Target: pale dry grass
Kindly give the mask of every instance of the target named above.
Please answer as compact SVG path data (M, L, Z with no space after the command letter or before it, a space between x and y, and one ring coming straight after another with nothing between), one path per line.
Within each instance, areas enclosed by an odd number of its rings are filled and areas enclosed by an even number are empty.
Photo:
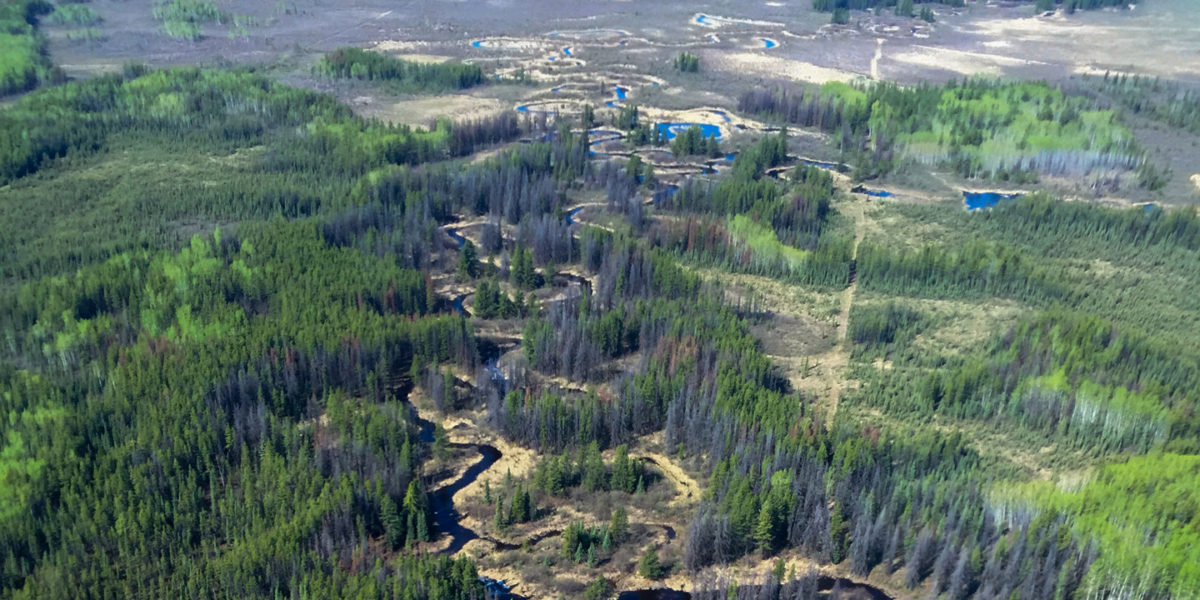
M446 94L442 95L399 100L375 98L371 96L362 96L354 99L354 109L360 114L393 123L415 126L425 126L439 118L446 118L456 121L464 121L485 118L509 109L496 99L463 94Z
M773 56L766 56L760 53L748 52L719 54L714 62L715 68L731 72L777 78L784 78L796 81L821 84L831 81L849 82L861 77L861 74L834 68L820 66L812 63Z
M1002 55L919 45L912 45L909 50L889 55L892 60L927 68L948 70L965 75L1002 75L1004 68L1048 64L1041 61L1011 57Z

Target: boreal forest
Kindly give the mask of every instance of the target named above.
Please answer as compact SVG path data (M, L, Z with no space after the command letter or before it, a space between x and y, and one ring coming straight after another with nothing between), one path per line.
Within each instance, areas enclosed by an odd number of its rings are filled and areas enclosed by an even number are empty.
M6 0L0 7L0 599L193 598L472 600L1151 599L1200 599L1200 81L1113 68L1058 73L1038 57L995 64L1050 73L942 71L945 61L887 59L886 49L902 45L911 56L957 43L945 24L1120 28L1139 11L1170 20L1171 0L1026 2L804 0L759 8L619 7L548 2L542 24L524 25L504 7L238 3L203 0ZM787 53L790 43L862 58L854 76L829 76L841 63ZM949 50L943 60L982 61L979 50Z

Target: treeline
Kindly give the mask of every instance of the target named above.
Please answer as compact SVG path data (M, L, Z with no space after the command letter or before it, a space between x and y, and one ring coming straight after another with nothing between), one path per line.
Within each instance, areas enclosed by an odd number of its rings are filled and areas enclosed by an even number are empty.
M359 120L329 97L288 88L253 74L182 69L149 73L133 67L123 76L113 75L37 91L0 114L0 127L11 135L0 135L0 179L9 183L10 208L0 226L0 273L4 278L21 280L73 270L136 247L175 248L186 244L191 232L181 233L180 223L204 220L228 223L279 216L290 219L336 213L363 202L363 195L392 163L410 164L467 154L481 146L511 140L533 126L509 114L453 126L445 122L428 131ZM82 177L78 164L111 164L124 175L99 181ZM400 213L402 202L361 209L375 221ZM416 253L397 252L403 258L428 254L429 243L415 244ZM23 177L54 164L59 165L35 181ZM407 219L418 219L419 213L404 212ZM412 199L414 207L424 204L419 196ZM56 218L69 212L72 219Z
M1173 82L1164 82L1159 79L1121 73L1112 74L1107 72L1101 77L1089 76L1084 78L1083 90L1098 91L1108 98L1112 99L1131 112L1157 120L1176 128L1186 129L1195 133L1200 133L1200 93Z
M1068 597L1081 588L1089 565L1095 560L1096 548L1074 538L1071 522L1064 518L1020 519L1000 524L986 508L978 458L961 435L945 436L935 433L895 436L867 427L842 424L819 434L805 428L787 438L740 438L734 451L716 465L709 492L689 530L684 563L689 570L727 562L752 551L768 558L783 547L800 548L808 556L839 563L846 561L852 573L863 576L878 568L888 575L902 570L908 588L928 581L934 595L952 597Z
M757 144L741 152L734 162L731 175L714 186L706 182L688 181L674 193L658 193L655 197L660 207L685 213L687 218L655 225L648 233L655 245L703 263L820 286L839 287L848 284L852 242L824 231L834 193L832 177L819 168L799 163L789 172L785 183L767 176L768 170L778 171L788 161L786 130L779 134L767 136ZM730 215L724 222L713 216Z
M1155 448L1194 449L1200 428L1195 415L1196 404L1187 393L1200 377L1200 364L1194 356L1180 355L1138 332L1124 331L1099 318L1056 308L1024 320L998 341L990 356L960 361L943 368L919 374L911 372L882 372L868 384L864 401L901 415L929 415L937 412L958 419L1007 422L1054 437L1067 446L1099 455L1127 451L1145 452ZM852 324L852 331L870 326Z
M1062 273L1051 267L1042 266L1024 252L998 243L972 239L958 249L941 246L927 246L918 251L900 251L865 241L859 247L857 258L857 272L863 288L898 295L937 297L988 297L1003 296L1043 302L1070 299L1073 290L1062 283Z
M371 81L385 81L397 84L406 90L430 91L464 89L484 83L484 73L478 65L459 63L418 63L399 59L376 52L352 47L345 47L327 53L314 68L318 74L330 77L349 78Z
M1004 83L971 79L938 85L925 84L907 88L886 84L857 87L838 82L825 83L818 89L747 91L739 100L739 111L767 115L807 127L819 127L832 132L848 163L854 164L857 178L888 174L904 160L952 167L966 178L1025 178L1028 171L1055 174L1088 172L1097 168L1130 170L1142 164L1143 152L1113 112L1100 109L1086 97L1071 97L1044 83Z
M849 317L848 337L854 345L853 357L857 359L864 360L877 357L886 358L895 350L906 348L923 329L926 322L925 316L918 311L900 303L890 301L882 306L858 302L852 306Z
M38 280L5 301L6 329L25 370L3 372L3 410L21 418L5 424L7 465L24 475L7 494L0 529L5 557L2 588L34 597L99 595L136 586L254 597L321 589L313 586L369 585L350 574L379 557L369 540L385 540L393 549L414 545L435 536L420 474L426 450L400 401L405 375L431 363L452 362L472 369L477 361L472 333L461 318L429 315L429 293L423 276L384 259L328 245L314 222L249 225L240 233L194 238L192 246L176 254L146 251L123 255L69 277ZM382 598L415 573L396 573L381 563L374 585ZM408 579L412 586L448 585L429 581Z
M1049 249L1069 238L1076 244L1087 244L1089 248L1110 247L1116 245L1138 248L1158 248L1165 249L1175 246L1194 251L1200 249L1200 215L1193 206L1169 211L1154 209L1148 211L1141 207L1118 209L1060 201L1046 194L1034 193L1011 202L1005 202L980 215L970 215L971 222L981 231L994 236L1017 240L1039 249Z
M1087 594L1108 594L1147 598L1188 597L1200 586L1200 541L1197 536L1200 460L1197 456L1165 453L1131 459L1101 468L1095 479L1075 490L1059 490L1047 481L1000 488L990 498L993 509L1005 522L1021 521L1034 514L1039 519L1069 518L1075 523L1078 534L1090 538L1099 549L1099 556L1088 572L1081 592ZM1153 493L1139 493L1152 488Z
M552 495L563 495L569 488L582 487L585 492L597 492L613 490L632 493L645 489L647 474L641 461L630 458L627 446L623 444L616 447L611 465L604 462L598 443L594 441L586 445L580 446L574 458L568 454L556 456L550 453L543 454L535 469L532 481L536 487Z
M386 164L414 164L449 157L450 125L442 122L433 132L353 118L348 108L329 97L276 84L260 76L244 73L181 68L144 74L138 69L131 69L125 77L114 75L64 85L28 96L3 114L0 126L12 132L23 131L27 134L7 136L8 144L0 150L0 174L6 182L37 171L46 161L72 153L93 151L102 147L109 136L136 132L148 136L185 132L191 133L202 142L221 142L226 145L256 141L275 128L302 128L288 146L273 150L283 157L306 165L317 161L305 153L322 154L321 163L357 175ZM500 124L511 132L511 121ZM472 148L459 147L460 154Z
M44 37L37 28L39 18L51 12L54 6L44 0L13 0L0 5L0 96L31 90L41 82L58 79L61 75L51 63L47 55Z

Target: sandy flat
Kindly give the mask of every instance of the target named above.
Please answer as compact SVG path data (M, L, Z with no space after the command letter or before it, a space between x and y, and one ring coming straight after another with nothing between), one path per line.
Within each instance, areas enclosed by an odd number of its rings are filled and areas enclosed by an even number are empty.
M505 107L496 99L482 98L464 94L449 94L436 96L397 101L375 99L368 97L356 99L354 109L363 115L377 118L394 123L423 126L440 117L446 117L456 121L471 120L490 116L502 111Z
M1190 181L1191 181L1195 187L1197 192L1200 193L1200 173L1196 173L1198 174L1194 174L1190 177Z
M1200 75L1200 60L1196 60L1196 40L1200 38L1200 27L1195 26L1196 20L1190 23L1170 21L1170 15L1156 15L1154 21L1099 24L1077 17L1069 19L1059 16L1051 18L992 19L979 21L973 24L974 31L995 41L983 43L990 48L1003 47L997 42L1004 41L1019 46L1032 42L1050 45L1044 55L1051 61L1074 63L1076 72L1104 71L1104 65L1134 66L1138 72L1169 76ZM1106 15L1087 15L1095 20Z
M396 58L412 62L427 64L438 64L447 62L451 60L451 57L425 54L397 54Z
M1005 67L1045 64L1039 61L1016 58L1002 55L949 49L930 46L914 45L911 50L887 55L887 58L924 67L948 70L967 75L1000 74Z
M793 80L820 84L831 81L839 81L848 82L860 76L855 73L816 65L811 63L772 56L766 56L756 53L745 52L722 55L718 60L717 67L725 70L771 77L781 77Z

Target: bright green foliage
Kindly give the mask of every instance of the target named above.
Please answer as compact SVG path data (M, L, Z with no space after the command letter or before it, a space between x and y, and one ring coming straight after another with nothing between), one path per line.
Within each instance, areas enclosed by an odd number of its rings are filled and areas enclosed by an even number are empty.
M155 18L163 23L164 31L168 36L186 39L194 41L199 39L204 35L203 25L211 23L221 23L226 17L213 0L157 0L153 10Z
M996 487L991 500L993 509L1003 521L1026 518L1030 512L1068 515L1072 520L1074 534L1084 540L1099 543L1100 557L1088 572L1083 586L1089 594L1105 590L1128 597L1188 597L1200 588L1200 455L1155 454L1104 467L1094 480L1075 490L1059 490L1048 482Z
M787 161L787 130L779 134L766 136L757 144L741 152L734 162L732 174L713 188L686 186L663 201L663 206L699 215L699 219L677 222L663 233L661 245L690 258L741 271L823 286L838 287L849 282L850 240L824 233L824 226L834 194L832 177L818 168L801 163L791 170L786 186L767 176L765 172ZM727 222L712 220L711 213L732 215Z
M50 11L52 7L44 0L11 0L0 4L0 96L32 89L41 81L52 79L56 72L46 55L45 40L36 27L38 17Z
M353 529L329 529L339 514L361 519L366 533L400 547L432 536L429 505L417 476L422 452L405 408L378 385L392 373L406 373L415 361L472 360L474 346L461 318L426 318L424 277L389 260L326 244L313 221L245 226L238 237L222 232L197 237L181 252L141 251L121 254L69 276L42 279L25 285L3 305L13 350L48 376L9 370L0 372L0 410L12 416L3 427L4 512L0 515L0 537L10 552L39 557L36 563L6 560L0 583L6 589L25 587L32 596L51 597L50 590L103 590L127 581L150 581L170 572L173 585L250 597L267 596L274 585L264 574L272 564L294 564L299 570L289 585L334 591L344 584L327 579L340 567L320 555L295 553L323 531L328 540L359 539ZM236 566L244 575L218 582L196 566L200 560L221 570ZM332 356L357 356L370 366L356 372L332 367ZM354 455L320 459L325 443ZM81 549L47 541L46 536L77 540ZM336 475L320 460L349 461ZM381 565L380 580L406 576ZM165 503L176 507L170 513L150 508ZM120 431L120 443L99 442ZM217 552L201 540L221 540ZM252 413L233 408L250 401ZM153 470L142 459L157 456ZM84 563L97 568L64 568Z
M969 80L936 86L927 83L907 88L881 82L857 87L841 82L827 82L816 92L802 90L797 92L753 90L744 94L738 106L744 111L771 114L800 125L820 127L834 133L847 161L856 165L855 176L861 179L889 173L905 162L952 167L964 177L1028 181L1034 172L1057 174L1079 174L1098 168L1132 170L1142 163L1144 153L1113 111L1100 109L1097 100L1082 96L1067 96L1060 90L1043 83L1009 83L986 80Z
M132 67L124 77L112 75L36 91L0 114L0 181L8 184L0 208L0 277L19 280L71 270L137 247L178 247L187 243L196 223L227 223L276 216L294 218L346 210L350 205L381 201L381 194L405 180L396 165L436 160L470 152L476 143L490 143L443 122L433 132L363 121L329 97L283 86L249 73L183 69L147 73ZM399 243L394 231L379 229L373 244L376 249ZM401 212L422 202L416 194L409 200L388 198ZM399 256L412 256L406 248L396 247ZM39 179L26 176L45 170Z
M1089 110L1090 102L1082 98L1068 98L1060 91L1042 84L972 84L942 91L931 121L896 132L895 138L906 156L925 164L951 163L962 174L971 177L988 177L1004 171L1083 172L1096 167L1134 167L1141 156L1131 133L1119 123L1111 110ZM897 111L892 121L914 118L911 113L901 112L904 104L884 104Z

